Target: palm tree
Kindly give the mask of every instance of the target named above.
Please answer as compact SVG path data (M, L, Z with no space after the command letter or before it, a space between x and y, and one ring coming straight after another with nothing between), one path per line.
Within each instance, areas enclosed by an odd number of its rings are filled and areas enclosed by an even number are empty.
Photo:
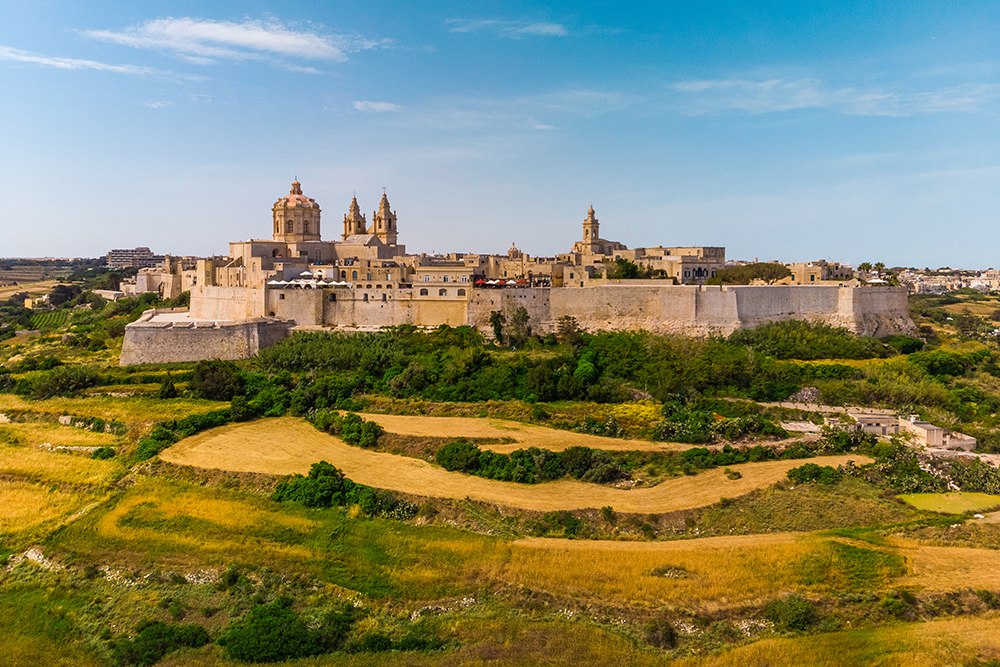
M883 271L886 269L885 264L881 262L873 264L873 268L877 274L879 279L881 279Z

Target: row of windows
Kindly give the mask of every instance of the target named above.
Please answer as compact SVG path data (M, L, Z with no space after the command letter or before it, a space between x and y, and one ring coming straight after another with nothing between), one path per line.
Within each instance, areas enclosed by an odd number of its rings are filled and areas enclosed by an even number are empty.
M459 276L459 282L465 283L469 282L469 276L465 275ZM446 275L441 277L441 281L446 283L451 282L451 277ZM432 282L432 276L430 275L423 275L423 282Z
M447 296L448 289L442 288L438 290L438 296ZM424 289L420 289L419 294L421 296L429 296L429 290L425 288ZM466 290L461 288L457 290L457 296L466 296Z
M447 296L447 289L442 288L438 290L438 296ZM336 302L337 300L336 293L330 293L329 298L329 302ZM457 296L466 296L466 289L457 289ZM426 289L421 289L419 293L420 296L429 296L429 291ZM369 296L367 293L363 295L363 302L369 302ZM387 301L387 295L383 293L381 296L381 301ZM282 293L278 295L279 300L284 300L286 295Z
M288 220L285 224L285 233L289 234L294 233L294 221ZM302 225L302 234L310 234L310 225L308 221L304 221ZM280 224L276 222L275 227L275 233L279 233Z

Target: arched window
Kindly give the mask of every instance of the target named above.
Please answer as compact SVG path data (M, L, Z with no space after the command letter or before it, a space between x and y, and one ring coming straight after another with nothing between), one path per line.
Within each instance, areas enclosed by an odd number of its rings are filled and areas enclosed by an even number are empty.
M341 276L341 280L344 281L346 280L347 276L346 270L342 270L340 274Z
M288 233L293 233L294 229L294 222L290 220L287 220L285 226L285 232Z
M358 273L355 269L353 272L352 270L352 280L357 280L358 278Z
M447 289L441 288L443 289L439 289L439 296L447 296Z
M465 296L466 294L466 290L464 289L458 289L457 294L459 296Z
M308 220L303 222L302 233L304 234L308 234L309 232L309 224Z
M278 222L276 220L274 227L274 233L277 234L280 232L280 226Z
M428 291L425 287L424 289L420 289L419 295L422 296L428 296Z

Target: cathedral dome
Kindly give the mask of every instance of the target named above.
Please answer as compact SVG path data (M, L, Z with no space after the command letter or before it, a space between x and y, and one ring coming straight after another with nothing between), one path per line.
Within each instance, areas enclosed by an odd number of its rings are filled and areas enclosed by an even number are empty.
M276 208L297 208L320 209L319 205L314 200L303 195L300 182L295 179L292 184L289 195L278 200L275 204Z

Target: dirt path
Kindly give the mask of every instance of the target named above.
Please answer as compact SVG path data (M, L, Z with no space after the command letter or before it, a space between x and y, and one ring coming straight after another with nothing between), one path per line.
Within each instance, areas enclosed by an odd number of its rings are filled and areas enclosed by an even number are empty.
M505 420L481 418L369 414L361 413L364 419L377 422L389 433L417 436L446 437L513 438L517 443L481 445L482 448L502 453L533 447L555 451L561 451L573 446L581 446L597 449L620 451L680 451L688 449L691 445L640 440L626 440L572 432Z
M163 460L178 464L235 471L277 474L306 473L312 463L325 460L342 469L347 476L361 484L417 495L451 498L466 498L524 509L544 511L612 506L619 512L665 512L710 505L725 497L739 496L782 479L788 469L801 465L805 461L774 461L730 466L743 474L741 479L729 480L719 468L694 476L673 479L651 488L626 490L565 480L536 485L525 485L484 479L460 473L448 472L419 459L365 450L347 445L337 438L320 432L302 420L288 417L220 427L183 440L160 454ZM870 460L860 455L823 457L808 460L821 465L839 465L850 459L862 464Z

